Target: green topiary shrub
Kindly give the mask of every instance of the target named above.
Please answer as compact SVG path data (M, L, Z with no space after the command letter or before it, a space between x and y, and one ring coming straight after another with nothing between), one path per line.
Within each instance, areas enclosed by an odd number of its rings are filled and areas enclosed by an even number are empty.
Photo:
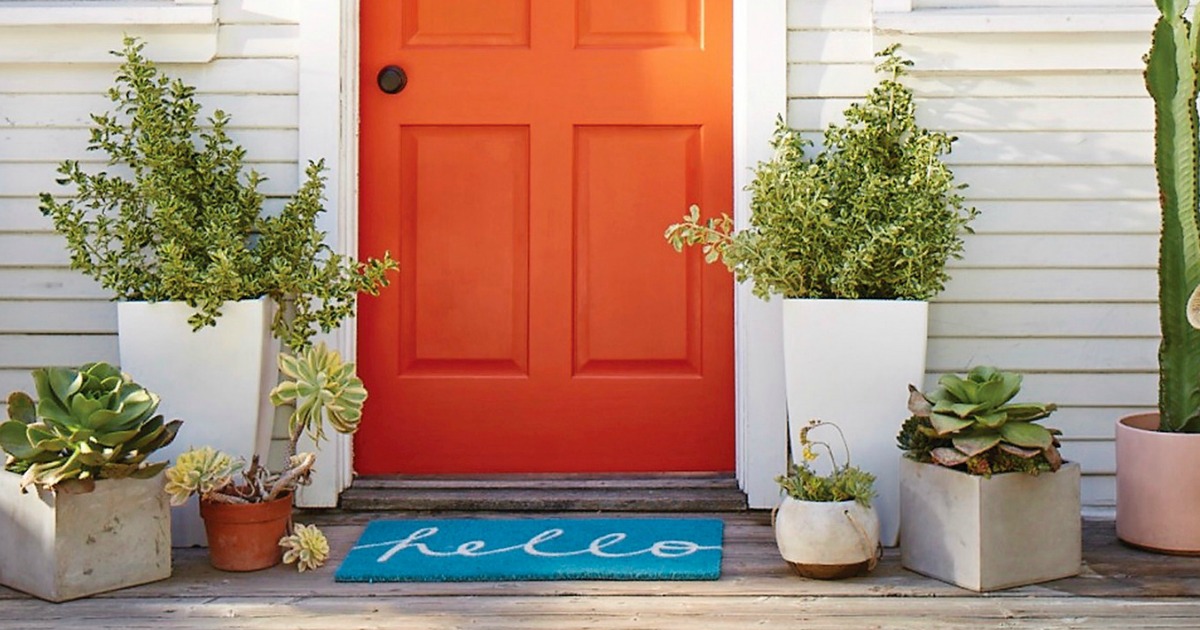
M374 294L387 283L386 272L397 267L391 256L359 262L334 253L324 242L325 234L316 228L316 218L324 209L324 162L309 163L305 182L277 217L263 213L262 175L244 168L246 152L226 135L229 117L218 109L203 127L194 88L164 75L142 55L143 43L128 37L119 55L123 60L108 96L114 107L107 113L94 115L88 151L103 151L108 157L108 168L88 174L76 160L61 163L59 183L73 189L74 197L59 199L48 193L41 194L41 210L66 239L72 267L92 277L121 300L182 301L197 309L188 321L197 328L215 323L222 302L271 296L279 305L274 334L290 347L305 348L317 330L329 331L350 315L358 292Z
M754 280L753 293L765 299L773 293L790 298L893 299L926 300L941 291L948 276L944 269L949 258L960 258L963 246L960 236L977 211L966 206L950 169L940 159L950 151L954 138L916 125L913 92L899 81L912 63L896 55L894 46L876 55L883 60L876 70L886 76L864 101L845 110L846 125L829 125L824 134L824 147L812 158L804 153L810 143L779 120L773 141L774 159L758 165L752 185L750 227L735 234L729 216L702 221L694 205L683 222L667 228L666 239L679 251L686 245L701 245L708 263L722 259L739 281Z

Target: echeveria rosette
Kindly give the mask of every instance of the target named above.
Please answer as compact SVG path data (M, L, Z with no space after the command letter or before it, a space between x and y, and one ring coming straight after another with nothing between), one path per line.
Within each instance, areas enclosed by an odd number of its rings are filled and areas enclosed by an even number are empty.
M169 496L171 504L177 506L183 505L191 495L195 494L207 499L232 484L234 474L243 468L243 463L234 459L229 455L208 446L190 449L177 457L174 465L166 471L167 482L165 489Z
M928 461L948 467L964 467L969 473L985 475L1016 470L1030 472L1058 470L1062 463L1057 436L1060 432L1034 423L1051 415L1056 408L1054 404L1010 402L1020 390L1022 378L1019 374L1000 371L993 367L982 366L972 369L965 379L953 374L943 375L938 381L940 388L926 395L910 385L909 408L913 415L905 424L898 439L901 448L919 461Z
M278 544L285 549L282 561L286 564L296 563L299 572L317 568L323 565L329 556L329 543L322 531L314 525L295 524L293 534L283 537Z
M0 447L7 453L6 470L23 474L22 489L35 484L49 489L77 479L88 490L93 480L129 477L151 478L165 468L166 462L148 465L145 458L172 441L182 423L178 420L166 423L161 415L155 415L160 399L108 363L96 362L76 368L52 367L33 370L32 374L39 398L36 403L24 392L13 392L8 399L9 421L0 424Z
M326 421L339 433L350 434L357 430L367 392L360 378L356 376L354 363L344 363L339 353L331 350L322 342L294 355L284 353L279 355L279 371L285 379L269 395L275 406L294 405L295 409L289 419L289 434L295 437L306 431L317 443L324 439L324 425Z

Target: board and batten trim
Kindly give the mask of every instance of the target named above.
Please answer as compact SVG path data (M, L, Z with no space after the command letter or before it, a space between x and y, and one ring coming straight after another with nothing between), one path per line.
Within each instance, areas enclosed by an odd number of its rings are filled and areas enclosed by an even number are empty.
M357 255L357 102L358 0L339 0L339 4L303 3L300 12L300 170L307 158L327 155L331 169L328 193L335 224L323 225L338 252L351 256ZM763 302L750 294L748 287L739 286L735 298L735 368L736 372L737 476L751 507L766 508L777 503L779 491L772 478L786 467L786 417L780 344L781 320L779 301ZM768 157L775 117L785 112L787 95L787 0L734 0L734 157L736 221L744 227L749 217L749 196L743 189L753 164ZM353 479L351 440L337 433L321 457L335 460L323 466L313 484L300 493L299 504L311 507L336 505L337 494ZM352 318L329 340L349 361L355 356L356 324ZM332 60L341 60L337 72L331 71Z
M764 301L752 295L749 284L739 283L735 290L735 369L737 478L751 508L768 508L778 504L780 491L773 478L786 469L788 433L782 343L782 299ZM758 162L770 159L772 150L769 143L774 131L776 117L786 113L787 102L788 52L787 4L786 0L734 0L734 139L734 218L739 229L749 225L751 195L746 188L753 178L752 167Z
M358 258L357 230L358 210L357 198L358 44L358 0L338 0L334 2L303 2L299 8L299 136L298 175L303 182L308 162L324 159L327 169L326 212L318 218L318 228L326 233L327 242L338 252L351 258ZM297 504L305 507L336 507L339 493L350 485L353 478L352 438L337 432L331 432L329 442L320 449L322 464L314 470L312 484L298 491ZM336 330L322 338L350 363L356 355L356 322L352 316ZM300 449L311 450L315 447L305 435L300 442Z

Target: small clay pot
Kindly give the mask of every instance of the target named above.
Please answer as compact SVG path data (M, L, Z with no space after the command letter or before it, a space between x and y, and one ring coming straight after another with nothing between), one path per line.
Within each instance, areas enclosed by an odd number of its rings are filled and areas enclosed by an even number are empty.
M283 551L278 542L286 535L292 512L291 493L269 502L244 504L236 504L200 501L200 514L204 521L209 547L210 564L217 569L236 572L253 571L273 567L281 562Z

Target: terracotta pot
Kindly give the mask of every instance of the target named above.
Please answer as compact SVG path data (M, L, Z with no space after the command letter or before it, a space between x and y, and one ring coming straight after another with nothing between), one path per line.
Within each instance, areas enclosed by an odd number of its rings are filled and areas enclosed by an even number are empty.
M283 550L279 545L280 539L286 535L292 512L291 494L265 503L234 504L200 501L200 514L204 521L209 547L210 562L214 568L226 571L252 571L272 567L281 562Z
M1159 414L1155 412L1129 416L1119 419L1116 429L1117 492L1117 514L1116 525L1118 538L1129 545L1157 552L1181 555L1200 555L1200 434L1158 432Z
M875 510L852 501L842 502L822 502L804 501L785 496L775 515L774 522L775 537L781 554L797 574L803 577L819 579L839 579L864 574L874 567L879 549L880 522Z

